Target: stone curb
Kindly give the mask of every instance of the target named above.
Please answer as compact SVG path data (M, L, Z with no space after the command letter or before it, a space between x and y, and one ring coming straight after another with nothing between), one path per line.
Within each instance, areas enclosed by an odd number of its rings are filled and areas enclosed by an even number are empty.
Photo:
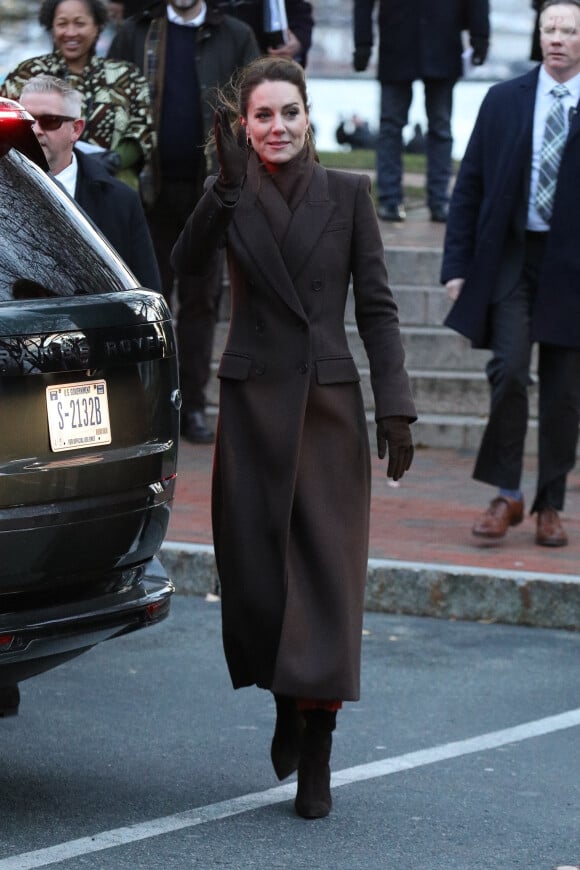
M497 572L461 566L370 559L368 569L365 609L369 611L463 620L493 622L580 631L580 578L569 575L505 571ZM162 547L159 558L173 582L179 594L204 596L208 594L219 595L219 585L212 546L167 541Z

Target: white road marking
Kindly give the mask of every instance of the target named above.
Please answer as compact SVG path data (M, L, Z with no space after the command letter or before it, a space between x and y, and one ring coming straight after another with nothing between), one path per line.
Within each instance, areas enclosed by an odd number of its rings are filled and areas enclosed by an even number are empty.
M53 865L72 858L102 851L244 813L292 799L297 785L293 782L289 784L145 822L115 829L0 860L0 870L26 870ZM564 713L459 741L345 769L332 774L333 788L380 777L479 752L485 751L580 725L580 708Z

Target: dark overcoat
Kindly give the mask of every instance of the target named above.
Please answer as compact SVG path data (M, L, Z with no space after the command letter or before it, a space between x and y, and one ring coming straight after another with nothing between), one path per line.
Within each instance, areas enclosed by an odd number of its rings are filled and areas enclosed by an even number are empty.
M447 325L469 338L475 347L490 347L488 314L492 301L513 285L523 265L526 216L531 164L533 118L539 67L522 76L493 86L484 98L455 183L447 228L441 274L442 283L455 278L465 278L465 285L445 321ZM551 223L533 311L532 336L534 340L565 347L580 347L580 212L578 194L580 174L580 116L577 111L572 117L559 171Z
M475 37L489 38L489 0L378 0L379 6L378 22L379 38L379 52L377 77L381 83L422 80L430 78L441 79L459 79L462 74L462 30ZM354 0L354 46L370 46L374 44L373 32L374 28L373 15L377 0Z
M219 367L220 397L213 480L213 525L215 550L221 587L224 649L234 686L255 685L295 697L358 700L363 601L367 567L370 495L370 452L359 374L347 342L344 319L349 281L353 279L357 326L368 354L377 418L391 415L416 416L405 367L396 306L388 285L383 249L368 178L325 170L316 164L306 194L294 211L282 246L276 242L272 224L258 203L258 181L250 174L236 208L223 206L211 187L206 191L177 241L172 262L177 273L210 273L216 246L225 233L232 292L230 329Z
M161 293L161 279L153 244L142 204L138 193L123 182L116 179L87 155L75 150L78 166L75 200L90 218L129 267L143 286Z
M312 9L312 4L306 0L285 0L285 4L288 26L301 44L300 56L295 59L305 66L312 41L312 32L314 24ZM219 0L219 6L227 14L236 17L245 22L251 27L257 39L261 52L266 54L271 43L268 36L264 30L264 0L245 0L241 2L237 0Z

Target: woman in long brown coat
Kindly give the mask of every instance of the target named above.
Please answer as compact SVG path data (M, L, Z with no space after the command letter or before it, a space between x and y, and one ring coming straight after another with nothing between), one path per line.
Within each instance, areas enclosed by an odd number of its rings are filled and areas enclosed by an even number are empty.
M370 497L370 451L359 375L347 343L343 313L352 276L358 329L368 356L375 402L379 457L389 450L388 474L396 480L409 468L413 453L409 425L416 417L404 361L396 306L388 285L381 238L367 177L322 169L311 142L304 71L294 61L261 58L242 70L233 132L225 107L216 111L215 138L220 174L211 181L173 249L175 271L192 275L211 271L219 245L226 244L232 293L230 330L219 368L220 402L215 453L212 506L215 551L222 593L223 644L234 688L255 685L273 691L278 715L270 755L280 779L298 769L297 813L309 819L327 815L331 808L329 759L336 714L342 702L359 699L363 601L367 567Z

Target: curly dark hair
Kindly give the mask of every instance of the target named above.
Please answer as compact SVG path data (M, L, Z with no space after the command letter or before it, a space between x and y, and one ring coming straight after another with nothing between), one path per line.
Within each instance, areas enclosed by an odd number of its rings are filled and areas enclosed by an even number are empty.
M107 5L103 0L82 0L98 27L100 32L108 22L109 16ZM38 20L41 26L48 32L52 31L55 14L58 7L64 0L43 0L39 12Z

